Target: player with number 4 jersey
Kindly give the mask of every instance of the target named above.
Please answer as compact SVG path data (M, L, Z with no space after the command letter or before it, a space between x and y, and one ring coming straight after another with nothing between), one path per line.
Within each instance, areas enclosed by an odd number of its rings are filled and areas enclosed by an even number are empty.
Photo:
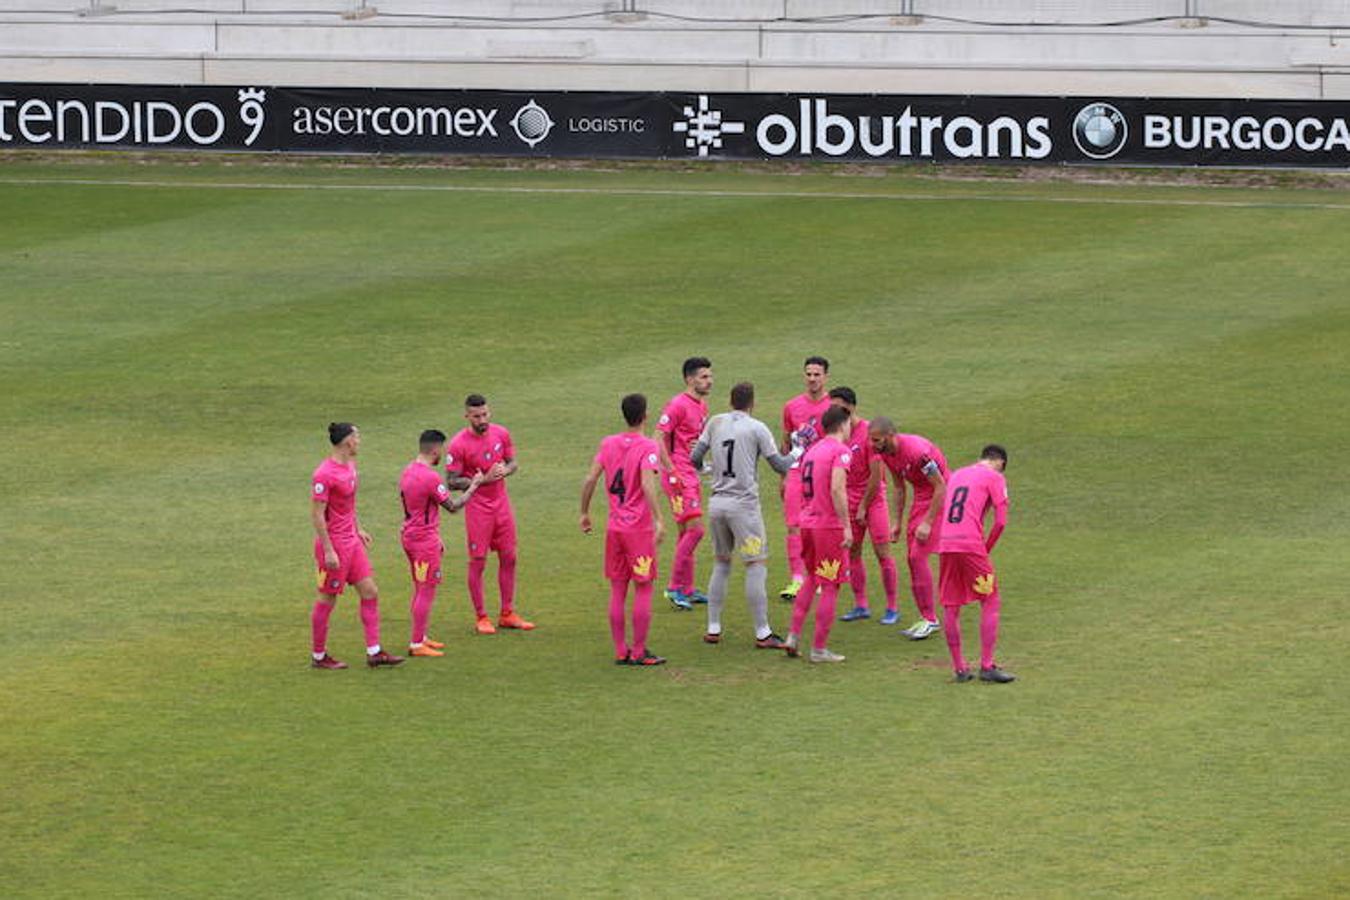
M647 647L654 579L657 575L657 547L665 533L659 510L660 453L657 443L643 434L647 413L647 399L639 393L624 396L620 405L628 430L606 437L601 442L582 487L580 509L580 527L584 534L592 531L589 509L595 489L603 478L609 506L605 551L605 576L611 583L609 615L617 665L659 666L666 661ZM627 640L625 608L630 581L635 585L632 615L632 641Z
M1008 494L1004 473L1007 463L1007 452L1002 446L992 444L985 447L976 463L956 471L947 482L947 493L940 512L942 528L937 547L940 558L939 593L944 612L944 631L953 663L957 683L973 680L961 650L960 611L964 604L979 602L981 606L981 657L980 680L995 683L1012 682L1015 676L1000 669L994 662L994 651L997 640L1001 601L997 577L989 556L1004 530L1007 520ZM985 517L992 507L995 519L986 537L984 529Z

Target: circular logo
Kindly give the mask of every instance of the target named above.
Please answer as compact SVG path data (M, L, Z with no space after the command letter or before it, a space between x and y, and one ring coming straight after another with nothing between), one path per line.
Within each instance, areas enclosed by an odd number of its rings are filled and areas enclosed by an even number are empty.
M1074 118L1072 128L1074 142L1083 154L1094 159L1105 159L1116 155L1125 145L1128 135L1128 127L1124 115L1111 104L1097 102L1083 107Z
M532 148L548 136L555 124L544 109L532 99L517 111L510 123L518 138Z

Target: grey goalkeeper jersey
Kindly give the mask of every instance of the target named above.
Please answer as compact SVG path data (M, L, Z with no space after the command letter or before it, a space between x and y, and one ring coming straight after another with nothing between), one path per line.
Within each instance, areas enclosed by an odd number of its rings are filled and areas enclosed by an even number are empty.
M713 416L705 426L691 454L691 460L698 468L703 465L704 455L708 456L713 476L712 493L714 497L758 503L759 498L757 472L759 458L764 457L777 472L786 472L792 462L791 457L779 454L773 436L765 424L742 411L734 411Z

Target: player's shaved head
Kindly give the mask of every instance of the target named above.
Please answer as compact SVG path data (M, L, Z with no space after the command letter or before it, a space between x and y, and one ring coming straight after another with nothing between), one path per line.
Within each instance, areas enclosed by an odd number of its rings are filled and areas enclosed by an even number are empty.
M813 365L818 366L827 374L829 370L829 361L823 356L814 355L806 358L803 365L804 369Z
M435 429L429 429L422 432L419 438L419 450L423 453L427 453L446 442L447 436L439 430Z
M1001 471L1006 469L1008 458L1007 450L1003 446L996 444L989 444L982 449L980 459L993 462L997 462L1001 464Z
M637 392L623 397L621 401L621 410L627 424L631 427L636 427L642 424L646 418L648 405L646 396Z
M822 428L828 435L840 431L849 420L851 414L841 406L833 405L822 415L821 422Z
M895 434L896 430L895 424L889 417L883 416L877 416L870 420L869 430L871 435L889 436Z
M730 393L730 404L733 409L741 411L748 411L753 407L755 395L754 386L749 382L742 382L733 386Z
M356 431L356 427L353 423L347 422L336 423L336 421L328 424L330 443L335 446L341 443L352 434Z

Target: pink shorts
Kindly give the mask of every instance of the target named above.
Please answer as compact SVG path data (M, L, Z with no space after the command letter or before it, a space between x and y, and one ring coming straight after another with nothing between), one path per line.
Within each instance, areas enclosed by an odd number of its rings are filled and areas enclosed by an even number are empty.
M868 511L866 522L866 536L870 538L873 544L885 544L890 543L890 532L889 511L884 496L879 495L874 500ZM852 503L848 509L855 529L853 556L861 552L864 534L856 533L856 517L857 505Z
M940 517L935 517L928 540L922 543L917 540L915 533L919 525L927 515L930 508L928 503L914 505L910 510L906 528L907 546L908 556L913 557L935 553L941 531Z
M648 529L640 531L629 531L607 530L605 548L605 576L610 581L631 580L641 583L652 582L657 576L657 563L656 548L653 531Z
M697 473L690 472L677 475L673 473L664 473L661 478L663 490L669 499L674 519L678 523L690 521L702 515L701 498L701 486Z
M471 505L465 509L465 530L468 555L471 559L482 559L495 550L499 555L513 556L516 550L517 540L513 511L508 507L491 511L475 511Z
M415 584L439 585L442 580L442 562L444 551L444 545L438 536L420 539L410 539L405 535L402 540L403 548L408 559L413 580Z
M800 469L794 468L788 471L783 483L783 506L785 523L790 528L801 528L800 522L803 503L801 492L801 486Z
M817 528L807 527L802 529L802 553L807 568L818 581L841 583L849 580L850 574L848 554L843 546L843 528Z
M340 595L348 584L354 585L363 580L372 576L372 570L364 544L359 539L347 543L334 541L334 547L339 559L338 569L334 570L325 569L323 547L321 541L315 539L314 552L316 563L316 583L319 592L327 595L336 596Z
M986 553L940 553L939 592L941 604L946 607L952 607L999 598L996 576L991 561Z

